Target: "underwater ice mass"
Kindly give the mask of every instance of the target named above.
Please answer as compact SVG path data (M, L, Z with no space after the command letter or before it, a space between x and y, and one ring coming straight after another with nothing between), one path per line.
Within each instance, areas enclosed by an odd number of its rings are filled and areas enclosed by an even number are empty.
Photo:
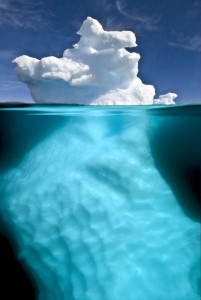
M34 101L38 103L60 103L106 105L131 105L170 104L174 104L174 99L178 96L174 93L168 93L159 97L159 99L154 99L155 89L152 85L144 85L138 75L138 62L140 58L139 54L134 52L130 53L125 48L137 47L135 33L128 31L105 31L98 21L89 16L83 23L78 33L81 37L78 43L74 45L72 49L65 50L62 58L50 57L45 57L40 60L24 55L17 58L13 61L16 65L16 72L19 79L26 83L30 90Z
M43 300L170 300L200 300L200 209L198 205L200 156L201 151L200 114L198 107L179 107L161 108L138 106L127 107L77 106L46 106L20 108L0 109L0 196L0 215L16 246L19 259L26 264L36 283L38 299Z

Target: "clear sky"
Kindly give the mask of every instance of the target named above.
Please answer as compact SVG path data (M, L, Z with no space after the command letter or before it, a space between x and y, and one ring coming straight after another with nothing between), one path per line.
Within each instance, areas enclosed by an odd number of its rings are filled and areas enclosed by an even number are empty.
M11 62L16 57L24 54L38 58L46 56L54 56L61 57L64 50L78 41L79 37L76 33L87 15L97 19L106 30L130 30L136 33L138 47L133 50L142 56L139 65L139 76L145 83L152 84L156 87L157 96L171 91L179 94L178 103L201 103L201 0L37 0L0 0L0 101L31 101L31 97L25 84L20 82L15 76L14 67Z

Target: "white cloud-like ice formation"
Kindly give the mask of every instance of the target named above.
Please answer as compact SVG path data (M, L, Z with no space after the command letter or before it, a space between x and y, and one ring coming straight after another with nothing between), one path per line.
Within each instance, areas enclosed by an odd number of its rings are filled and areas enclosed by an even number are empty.
M160 105L164 104L168 105L171 104L175 104L174 100L177 96L177 94L173 93L168 93L164 95L160 95L159 98L160 99L154 99L154 104L158 104Z
M20 80L26 83L30 89L33 99L38 103L70 103L83 104L106 105L130 105L134 104L138 105L142 104L146 105L153 104L173 104L176 94L170 93L159 97L159 99L154 100L155 90L153 86L143 84L138 75L138 62L141 56L135 52L130 53L124 47L137 47L135 33L128 31L105 31L98 21L89 16L83 23L78 33L81 37L78 43L74 45L72 49L65 50L62 58L50 57L45 57L40 60L24 55L18 57L13 61L16 65L16 72Z

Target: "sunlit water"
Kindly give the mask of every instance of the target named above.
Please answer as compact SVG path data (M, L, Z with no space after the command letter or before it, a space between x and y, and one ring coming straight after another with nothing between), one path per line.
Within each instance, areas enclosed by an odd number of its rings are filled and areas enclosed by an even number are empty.
M201 132L200 106L160 107L95 107L73 106L28 106L20 107L0 108L0 210L2 229L10 239L19 259L26 267L36 287L36 296L42 300L200 300L200 173Z

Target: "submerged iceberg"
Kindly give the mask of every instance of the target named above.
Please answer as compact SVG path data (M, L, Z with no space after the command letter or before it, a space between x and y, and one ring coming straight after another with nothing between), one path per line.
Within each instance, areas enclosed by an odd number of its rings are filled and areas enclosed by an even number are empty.
M196 180L192 180L199 171L201 141L199 108L159 108L134 107L32 106L27 108L9 109L0 111L0 196L0 214L3 218L5 226L12 234L20 260L27 265L38 287L38 300L145 300L149 299L178 300L200 300L200 216L194 193ZM197 184L199 190L199 176Z
M138 105L142 104L147 105L154 104L155 88L151 85L144 85L138 75L138 62L140 58L139 54L134 52L130 53L125 48L131 48L137 46L135 34L129 31L105 31L98 21L89 16L83 23L78 33L81 37L78 43L74 45L72 49L65 50L62 58L50 57L45 57L40 60L24 55L17 58L13 61L16 65L16 71L18 78L27 84L31 92L33 99L38 103L64 103L104 105L130 105L134 104ZM174 104L171 93L167 93L162 99L157 99L157 104Z

